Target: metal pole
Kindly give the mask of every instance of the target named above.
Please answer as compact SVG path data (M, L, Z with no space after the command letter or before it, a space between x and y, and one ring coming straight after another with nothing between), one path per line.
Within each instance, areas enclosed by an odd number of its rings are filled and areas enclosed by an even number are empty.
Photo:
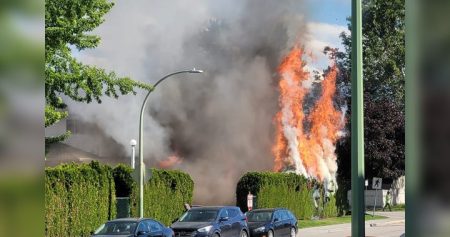
M373 212L372 216L374 217L375 210L377 202L377 197L378 189L375 189L375 198L374 203Z
M351 103L352 108L351 115L351 157L352 162L351 167L351 177L352 181L351 185L352 203L352 237L361 237L365 236L365 224L364 226L365 216L364 189L365 176L364 173L364 130L363 123L364 119L363 108L363 82L362 43L362 21L361 0L352 0L352 28L351 32L352 42L352 55L351 76L352 92Z
M132 146L132 150L131 161L131 168L134 169L135 169L135 146Z
M184 73L200 73L204 72L202 70L198 70L194 68L195 69L189 70L184 70L169 74L165 76L156 82L151 90L149 90L143 102L140 113L139 134L139 217L143 219L144 213L144 172L143 151L143 126L144 126L143 122L145 107L148 100L150 94L156 87L159 84L167 78L174 75Z

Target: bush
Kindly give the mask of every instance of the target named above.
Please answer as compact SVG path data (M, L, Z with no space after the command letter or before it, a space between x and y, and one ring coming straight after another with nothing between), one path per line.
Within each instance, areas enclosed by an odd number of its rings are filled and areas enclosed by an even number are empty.
M97 162L93 162L89 164L67 164L45 169L45 236L89 236L89 233L106 221L115 218L115 187L111 168L105 165L101 165Z
M193 181L189 175L180 171L173 171L152 169L152 174L151 179L145 184L144 191L144 216L156 219L167 225L171 224L173 220L179 217L185 211L183 203L192 203L193 190L194 186ZM139 212L139 192L137 184L133 186L130 198L131 202L131 216L138 216Z
M253 205L257 208L269 208L282 207L290 209L299 219L308 219L318 214L322 217L337 216L337 209L335 203L335 198L333 195L330 201L324 205L321 197L320 202L320 213L316 213L312 197L313 189L314 185L318 185L322 194L323 192L323 187L315 181L307 179L302 176L291 173L254 172L249 172L240 179L237 185L236 192L237 204L243 211L247 211L247 196L249 192L256 196L256 203Z
M90 164L67 164L45 169L45 235L50 237L57 236L87 236L103 223L116 217L116 197L130 197L131 207L131 216L138 217L138 187L132 176L133 169L125 165L119 165L113 169L105 165L100 165L97 161ZM178 171L169 171L152 169L152 178L145 184L144 197L144 216L156 219L167 225L180 216L184 211L184 203L191 203L194 185L192 180L188 174Z

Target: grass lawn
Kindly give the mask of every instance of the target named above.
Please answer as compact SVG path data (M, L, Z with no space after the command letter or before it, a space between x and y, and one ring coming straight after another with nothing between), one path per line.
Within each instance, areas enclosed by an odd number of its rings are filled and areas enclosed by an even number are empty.
M317 220L299 220L299 226L301 229L304 228L322 226L338 224L350 223L351 221L351 216L343 216L341 217L336 217L323 219ZM366 215L365 218L366 222L367 221L371 220L384 219L388 217L375 215L373 218L372 215Z

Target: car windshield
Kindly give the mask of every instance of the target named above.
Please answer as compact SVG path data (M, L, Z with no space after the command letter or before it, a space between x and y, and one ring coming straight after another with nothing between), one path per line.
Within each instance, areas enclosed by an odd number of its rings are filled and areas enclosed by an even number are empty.
M267 222L271 221L273 212L271 211L252 211L254 212L248 212L246 215L249 223L250 222Z
M115 221L117 222L108 222L99 227L94 233L96 235L124 235L133 234L135 230L137 223L135 222L119 221Z
M218 213L218 210L190 210L183 214L179 220L181 222L210 222L215 220Z

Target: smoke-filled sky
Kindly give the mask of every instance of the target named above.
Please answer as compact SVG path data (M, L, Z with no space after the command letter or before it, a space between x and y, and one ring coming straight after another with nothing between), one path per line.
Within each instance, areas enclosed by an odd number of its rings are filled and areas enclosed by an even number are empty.
M318 57L312 66L323 67L328 63L320 52L325 45L339 47L338 33L347 30L345 26L309 20L313 18L311 1L243 0L194 1L176 0L147 0L127 1L121 0L116 3L104 22L94 33L102 37L101 45L96 49L74 53L81 61L114 71L121 76L128 76L136 80L153 83L163 76L174 71L193 68L203 69L207 73L190 75L184 74L169 79L159 86L151 95L145 120L144 153L147 164L153 164L176 153L184 161L176 167L189 172L195 182L194 201L203 204L234 204L235 185L240 176L249 170L270 170L273 166L272 148L274 133L273 119L278 109L278 98L276 69L281 57L297 42L302 43ZM117 142L110 146L121 144L124 151L129 151L129 140L138 138L139 111L145 92L139 90L137 95L122 96L117 100L104 97L102 104L93 103L88 105L68 101L70 112L85 121L96 125ZM341 1L334 0L334 5ZM130 155L126 153L118 156Z

